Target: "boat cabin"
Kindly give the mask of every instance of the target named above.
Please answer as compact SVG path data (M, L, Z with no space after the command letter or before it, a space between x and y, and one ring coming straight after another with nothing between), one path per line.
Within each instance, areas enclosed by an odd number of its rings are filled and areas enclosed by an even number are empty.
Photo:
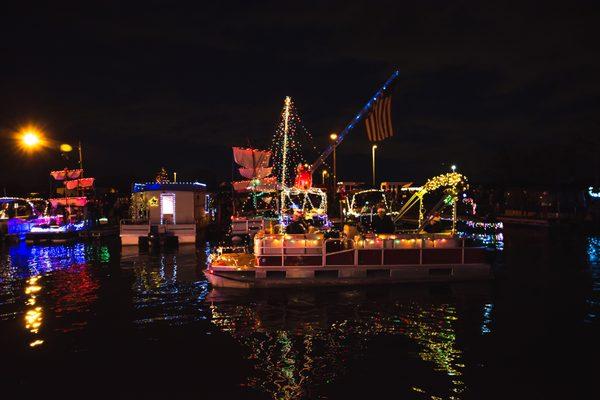
M134 183L132 191L132 212L131 219L121 221L120 234L122 245L139 245L139 237L147 237L151 234L177 237L179 243L196 243L196 225L206 216L209 199L209 195L206 190L206 184L198 182L150 182L148 183Z

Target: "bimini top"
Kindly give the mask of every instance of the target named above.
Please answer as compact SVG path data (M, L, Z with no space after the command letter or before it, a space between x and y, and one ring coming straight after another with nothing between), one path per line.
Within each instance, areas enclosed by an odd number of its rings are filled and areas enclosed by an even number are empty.
M148 182L144 183L133 183L133 193L151 191L169 190L176 191L192 191L201 190L206 188L206 184L198 182L167 182L163 183L153 182Z

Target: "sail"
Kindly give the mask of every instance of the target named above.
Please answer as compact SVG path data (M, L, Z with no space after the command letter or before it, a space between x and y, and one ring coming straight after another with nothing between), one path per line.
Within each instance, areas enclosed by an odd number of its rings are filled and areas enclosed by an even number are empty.
M263 167L259 168L255 168L257 169L249 168L239 168L239 171L241 175L245 178L250 179L257 179L255 178L261 179L266 177L270 175L272 171L272 167L262 168Z
M82 169L77 169L73 170L63 169L65 170L51 171L50 173L52 177L56 180L61 181L67 179L76 179L80 177L82 175L83 171Z
M85 197L67 197L63 198L52 198L48 200L51 204L53 208L55 208L60 205L63 206L76 206L81 207L85 206L87 202L87 198Z
M77 179L73 180L65 181L65 185L67 189L71 190L79 188L88 188L92 186L93 186L95 178L80 178L82 179Z
M261 179L271 175L272 169L269 164L271 153L270 151L266 151L249 148L233 147L234 161L242 167L239 168L239 172L244 178L251 179Z

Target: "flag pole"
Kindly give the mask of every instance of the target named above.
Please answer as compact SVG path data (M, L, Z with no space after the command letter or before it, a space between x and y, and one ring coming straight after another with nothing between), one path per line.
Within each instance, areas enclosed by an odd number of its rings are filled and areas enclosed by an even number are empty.
M311 174L316 171L333 151L343 140L348 132L367 115L371 108L378 98L382 96L390 85L399 77L399 70L396 70L388 79L384 84L367 103L361 110L339 134L335 142L330 145L311 166L310 169Z

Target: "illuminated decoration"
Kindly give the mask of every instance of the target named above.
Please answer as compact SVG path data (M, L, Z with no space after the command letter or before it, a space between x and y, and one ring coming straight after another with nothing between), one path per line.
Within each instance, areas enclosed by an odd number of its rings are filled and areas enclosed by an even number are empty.
M87 227L86 220L75 223L68 223L61 225L45 225L34 226L30 228L30 233L34 234L47 233L58 233L77 232L83 230Z
M294 185L296 188L306 190L312 187L312 176L310 172L308 164L299 164L296 169L296 176Z
M53 178L58 181L62 181L66 179L77 179L81 177L83 173L83 169L73 169L75 170L63 169L65 170L51 171L50 173Z
M55 208L59 206L72 206L81 207L85 206L87 202L87 198L85 197L65 197L63 198L52 198L48 200L51 204L53 208Z
M132 192L135 193L151 191L172 190L192 190L196 189L205 188L206 184L198 182L168 182L164 183L154 182L147 182L145 183L134 183L133 185Z
M162 193L160 196L161 218L161 224L176 224L175 201L175 197L176 197L174 193Z
M384 84L367 103L361 110L350 122L338 136L333 141L330 145L318 158L311 166L311 172L315 172L324 162L334 150L344 139L347 134L364 118L370 113L373 105L380 99L399 76L399 71L395 71Z
M129 215L132 220L137 221L146 220L148 217L148 207L150 204L150 200L147 200L144 193L137 193L135 192L131 194L130 200ZM156 208L158 205L158 199L156 199Z
M463 200L463 203L471 206L471 211L472 215L476 215L477 205L473 198L469 197L468 196L467 198L465 193L462 202Z
M378 189L367 189L355 193L348 204L347 200L348 208L344 212L347 216L360 217L372 213L374 207L378 207L382 203L388 214L392 215L397 214L397 211L392 210L392 208L385 191ZM360 206L359 205L361 198L369 198L369 200L364 200L364 205ZM380 195L373 202L371 195Z
M73 180L65 181L65 185L67 189L72 190L80 188L89 188L93 186L95 179L96 178L80 178L82 179L77 179Z
M157 184L158 183L168 183L169 181L168 173L167 172L164 167L161 167L161 169L156 176L155 180Z
M288 187L292 185L294 181L294 172L297 165L305 163L305 157L309 151L318 154L313 138L309 131L303 126L292 99L288 95L285 99L280 121L272 140L271 148L273 172L279 182L281 187Z
M65 143L60 145L60 151L64 153L67 153L72 151L73 149L71 145Z
M423 204L423 197L427 194L439 189L443 187L445 195L450 196L450 203L452 206L452 233L456 233L457 209L458 193L468 190L468 185L466 176L455 172L451 172L433 177L426 182L419 191L415 192L411 198L406 202L398 213L394 218L396 222L405 215L408 210L418 203L419 207L418 215L419 225L418 231L422 231L425 226L425 212ZM434 208L431 213L439 211Z
M431 192L441 187L449 187L461 191L468 189L467 179L464 175L454 172L448 173L437 176L430 179L422 186L424 191Z
M249 148L233 147L233 153L235 162L240 165L239 172L246 180L231 182L236 192L276 190L277 186L277 178L271 175L273 167L269 167L271 152Z
M151 207L158 207L159 203L158 199L155 195L148 200L148 206Z
M465 223L468 227L473 228L475 228L487 230L502 230L503 228L503 223L501 222L488 222L470 221L466 221Z
M596 198L600 198L600 190L594 190L594 189L591 185L588 189L588 193L591 197Z
M281 209L283 213L292 212L296 210L311 214L317 214L321 215L326 213L327 209L327 196L320 188L311 188L306 190L295 188L286 188L282 190L282 198L284 198Z

